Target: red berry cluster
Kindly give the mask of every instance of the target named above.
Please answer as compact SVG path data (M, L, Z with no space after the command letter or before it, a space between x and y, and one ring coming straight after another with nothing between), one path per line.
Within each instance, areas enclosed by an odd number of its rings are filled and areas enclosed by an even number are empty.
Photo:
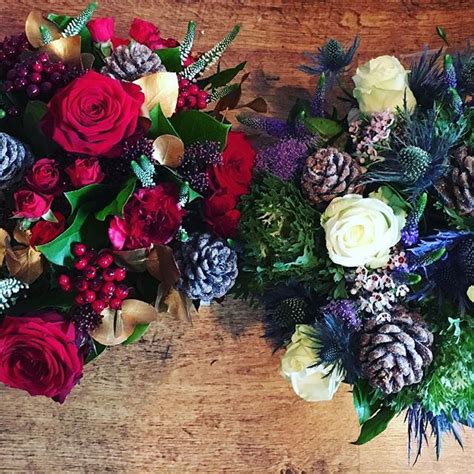
M199 88L197 84L190 81L186 79L179 79L179 94L177 102L177 111L187 110L194 109L205 109L207 106L207 102L209 94L205 91Z
M71 71L69 67L61 61L55 62L51 61L47 53L41 53L37 55L29 57L15 63L6 73L6 79L2 85L2 91L7 93L14 92L25 92L29 99L47 99L51 97L56 90L65 85L70 81Z
M75 301L77 305L81 305L90 304L93 310L99 314L108 306L113 309L120 309L123 300L127 298L129 291L128 286L122 283L126 277L126 269L114 265L113 257L109 252L105 251L98 254L81 243L75 243L72 247L72 252L75 257L74 263L75 273L72 277L66 274L61 274L58 278L58 283L62 290L68 292L76 291Z
M7 37L2 41L0 43L0 79L4 79L6 74L16 62L21 53L32 48L29 43L25 34L24 33L16 36Z

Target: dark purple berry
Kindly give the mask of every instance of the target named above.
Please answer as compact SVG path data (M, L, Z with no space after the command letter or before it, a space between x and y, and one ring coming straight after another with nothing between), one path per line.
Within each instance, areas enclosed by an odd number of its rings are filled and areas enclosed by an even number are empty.
M38 85L34 84L30 84L27 88L26 91L29 98L35 98L39 96L40 94L40 88Z

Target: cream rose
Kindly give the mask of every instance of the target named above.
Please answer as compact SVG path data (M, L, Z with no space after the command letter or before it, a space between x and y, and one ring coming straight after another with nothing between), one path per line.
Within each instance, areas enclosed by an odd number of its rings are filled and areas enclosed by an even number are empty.
M367 198L354 194L349 194L344 196L333 199L321 217L321 223L326 233L326 245L330 258L334 263L347 267L369 266L375 268L385 265L388 260L390 249L399 242L405 219L400 216L396 216L392 208L383 201L373 198Z
M467 295L468 299L472 302L474 302L474 285L472 285L468 288L467 293Z
M331 372L332 367L319 364L316 349L317 345L315 337L316 333L313 327L306 325L297 325L294 333L281 362L281 368L283 376L292 384L292 387L296 394L307 401L316 401L331 400L342 382L343 375L336 370Z
M356 74L353 78L355 85L353 93L358 102L360 111L364 113L373 113L387 111L393 111L397 107L403 108L405 99L408 110L412 111L416 105L416 100L408 85L408 71L402 65L396 57L390 56L381 56L369 61L357 69Z

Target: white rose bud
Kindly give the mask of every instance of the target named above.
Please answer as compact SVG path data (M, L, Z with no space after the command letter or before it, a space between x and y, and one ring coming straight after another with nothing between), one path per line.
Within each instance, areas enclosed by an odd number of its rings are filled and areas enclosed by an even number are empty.
M353 78L355 85L353 93L358 102L360 111L364 113L374 113L386 111L392 112L398 107L403 109L405 100L409 111L413 111L416 105L416 100L408 85L408 72L396 57L390 56L381 56L369 61L357 69L356 74Z
M316 334L314 328L308 325L297 325L290 344L287 347L286 352L281 361L281 368L283 376L292 384L292 387L296 394L307 401L318 401L331 400L342 382L343 374L336 370L331 371L332 367L320 364L317 356L315 338Z
M333 199L321 217L321 223L326 233L326 245L330 258L334 263L347 267L367 266L374 268L384 266L388 261L391 248L399 242L405 221L403 216L396 216L392 208L381 200L373 198L367 198L354 194L349 194L344 196Z

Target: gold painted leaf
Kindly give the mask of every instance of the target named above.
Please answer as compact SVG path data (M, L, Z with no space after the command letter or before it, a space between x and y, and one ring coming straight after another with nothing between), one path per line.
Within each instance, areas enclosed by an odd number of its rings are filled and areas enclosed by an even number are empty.
M54 39L60 38L60 32L58 27L53 23L48 20L44 17L42 12L38 10L31 11L26 20L25 27L25 32L28 40L31 45L35 48L39 48L43 46L42 38L40 32L40 26L44 26L47 27Z
M191 314L192 302L184 293L180 291L173 287L168 293L161 301L160 306L164 311L181 320L192 321Z
M11 276L25 283L30 284L37 280L43 272L43 262L41 253L37 251L32 247L15 247L13 248L7 248L5 259L7 267Z
M91 333L91 337L98 342L106 346L111 346L120 344L127 340L133 332L136 326L140 324L147 324L155 321L158 317L158 312L153 306L139 300L131 299L124 301L120 310L114 310L110 308L106 308L101 314L103 317L101 325Z
M6 252L10 245L10 237L7 231L1 228L0 229L0 267L3 263Z
M176 73L166 72L158 72L143 77L133 82L140 86L145 96L145 103L148 111L152 110L155 106L159 104L165 117L169 117L175 112L179 91L178 78Z
M20 229L19 225L17 225L14 230L13 235L14 239L20 244L27 246L30 246L31 232L30 230L24 230Z
M46 52L54 60L61 60L66 63L79 66L81 65L81 37L78 35L74 36L57 39L47 45L41 47L41 51Z
M173 135L162 135L154 140L153 147L154 149L152 157L162 165L172 168L176 168L181 165L184 155L185 147L183 141L179 138Z
M151 251L147 261L147 271L162 284L166 287L165 293L178 282L180 277L180 272L174 257L173 251L169 246L163 245L155 245Z
M149 253L149 248L140 248L135 250L113 251L112 253L116 262L128 269L135 272L145 272L147 269L147 260Z

